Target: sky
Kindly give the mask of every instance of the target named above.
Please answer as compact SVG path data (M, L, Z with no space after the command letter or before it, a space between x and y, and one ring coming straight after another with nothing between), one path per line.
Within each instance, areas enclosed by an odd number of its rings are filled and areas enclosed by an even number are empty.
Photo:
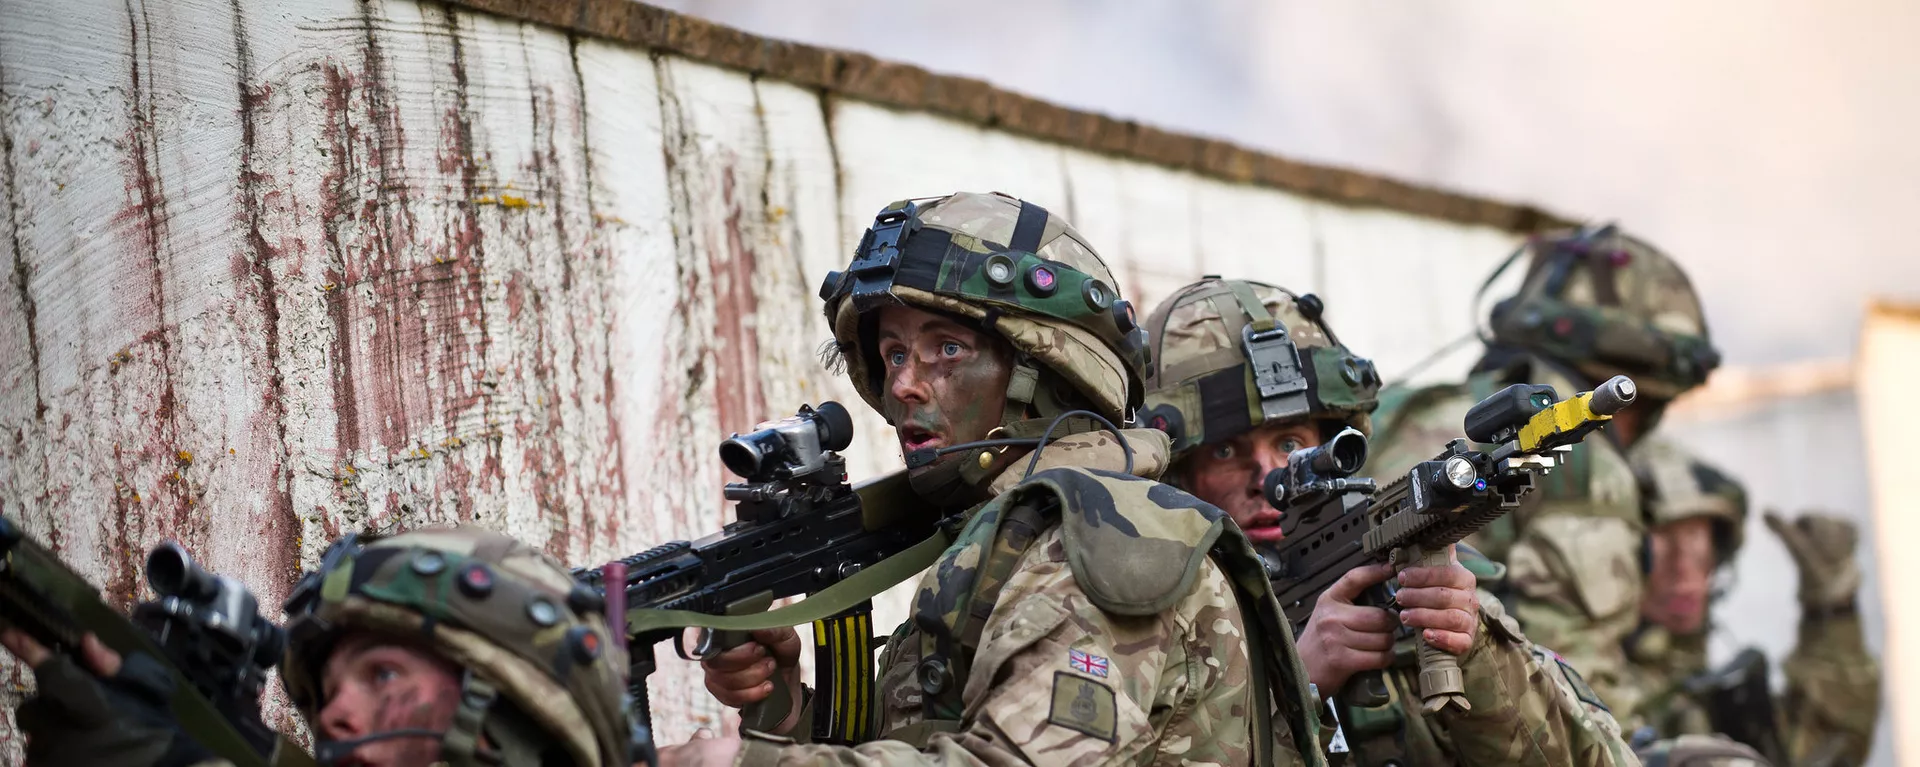
M1817 3L1631 0L1601 4L1460 4L1426 0L1311 3L1250 0L1101 2L1094 0L976 0L965 5L850 0L649 0L760 34L855 50L986 81L1062 104L1232 141L1286 157L1337 165L1511 201L1531 202L1576 219L1614 219L1675 255L1692 274L1730 367L1851 357L1865 303L1875 298L1920 301L1920 259L1910 225L1920 206L1920 82L1920 5L1874 0Z

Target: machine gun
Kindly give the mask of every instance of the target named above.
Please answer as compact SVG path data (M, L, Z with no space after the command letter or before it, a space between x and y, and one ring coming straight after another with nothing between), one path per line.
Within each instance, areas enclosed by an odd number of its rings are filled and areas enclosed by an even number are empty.
M574 577L597 597L607 598L608 617L626 624L630 655L629 688L638 729L636 757L653 762L646 678L656 670L655 644L672 639L678 655L691 661L746 642L748 629L728 627L728 615L765 627L814 623L816 688L822 691L812 722L814 742L855 744L872 736L862 703L873 700L875 642L869 597L822 605L827 595L766 613L773 600L816 593L858 577L866 582L897 582L922 569L946 544L936 535L944 523L914 504L904 471L854 487L847 483L844 460L836 453L852 443L852 421L844 407L832 401L723 441L719 451L724 466L746 481L727 484L724 497L735 502L736 521L700 540L670 542L615 562L605 569L575 569ZM790 712L780 709L750 713L749 726L782 722ZM624 571L621 598L607 592L607 572ZM872 566L913 548L920 557L902 557L877 570ZM767 703L783 707L789 691L777 690ZM683 628L704 628L689 648ZM816 616L779 623L778 616L804 613Z
M265 670L278 663L285 636L257 612L257 602L237 580L211 575L194 564L176 544L164 543L149 556L147 577L162 599L137 606L133 621L100 600L99 591L8 518L0 515L0 626L17 628L55 652L77 656L83 635L90 633L122 656L145 652L168 667L172 681L170 709L183 730L208 750L240 767L265 767L277 746L289 757L300 752L260 721L258 697Z
M1282 543L1262 551L1282 607L1297 632L1304 628L1319 595L1349 570L1374 563L1391 563L1400 568L1447 565L1451 545L1514 508L1534 486L1535 474L1551 469L1574 445L1635 399L1635 385L1626 376L1617 376L1593 390L1559 402L1551 386L1514 384L1475 405L1465 417L1465 433L1472 441L1492 448L1483 452L1470 447L1467 439L1453 439L1440 454L1381 489L1370 479L1351 478L1366 459L1366 438L1357 431L1346 429L1324 445L1292 452L1286 467L1270 472L1263 482L1267 501L1281 512ZM1421 694L1425 711L1434 712L1452 704L1467 709L1462 676L1455 657L1422 642L1419 649ZM1356 675L1340 694L1351 704L1370 707L1383 704L1387 692L1378 674ZM1381 606L1391 606L1391 592L1375 588L1365 599Z

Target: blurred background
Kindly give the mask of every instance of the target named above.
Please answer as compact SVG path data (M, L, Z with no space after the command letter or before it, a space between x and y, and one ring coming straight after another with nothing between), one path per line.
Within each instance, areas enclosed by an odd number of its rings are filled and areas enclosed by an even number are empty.
M1873 298L1920 299L1920 264L1909 232L1920 198L1920 53L1910 45L1920 5L1873 0L1825 4L1757 4L1732 2L1479 5L1431 2L1278 3L1249 1L1112 3L1084 0L912 4L825 0L660 0L661 5L768 36L846 49L966 76L1065 105L1235 142L1293 159L1321 162L1541 207L1576 220L1613 219L1674 254L1690 271L1727 364L1708 386L1677 406L1664 430L1745 480L1755 504L1734 587L1717 605L1716 658L1757 643L1778 662L1795 640L1794 572L1782 547L1759 521L1759 510L1825 508L1862 522L1870 646L1886 657L1854 360L1864 310ZM1892 729L1883 717L1872 763L1894 764ZM1476 270L1435 289L1470 292L1485 275Z

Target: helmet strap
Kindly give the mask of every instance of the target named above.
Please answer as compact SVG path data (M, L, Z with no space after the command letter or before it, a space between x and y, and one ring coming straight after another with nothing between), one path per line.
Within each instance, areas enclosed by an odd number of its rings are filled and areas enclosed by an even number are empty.
M498 762L487 758L480 751L486 718L498 696L498 691L493 685L468 670L463 676L459 704L451 726L442 738L442 761L452 767L475 767Z

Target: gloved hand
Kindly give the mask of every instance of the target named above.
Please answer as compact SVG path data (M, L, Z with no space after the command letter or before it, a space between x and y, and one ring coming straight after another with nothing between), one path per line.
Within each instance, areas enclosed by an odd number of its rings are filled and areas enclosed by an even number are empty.
M89 634L80 647L88 670L67 655L53 653L20 631L9 630L0 635L0 643L34 670L38 693L19 707L15 719L27 736L26 763L42 767L69 765L127 765L131 767L170 767L200 763L214 756L184 733L173 718L168 700L173 686L166 668L149 656L140 653L122 658Z
M1852 521L1829 514L1810 512L1790 521L1782 517L1776 511L1768 510L1764 516L1766 524L1784 543L1799 570L1799 598L1804 608L1812 610L1833 610L1852 606L1863 576L1855 556L1859 534Z

